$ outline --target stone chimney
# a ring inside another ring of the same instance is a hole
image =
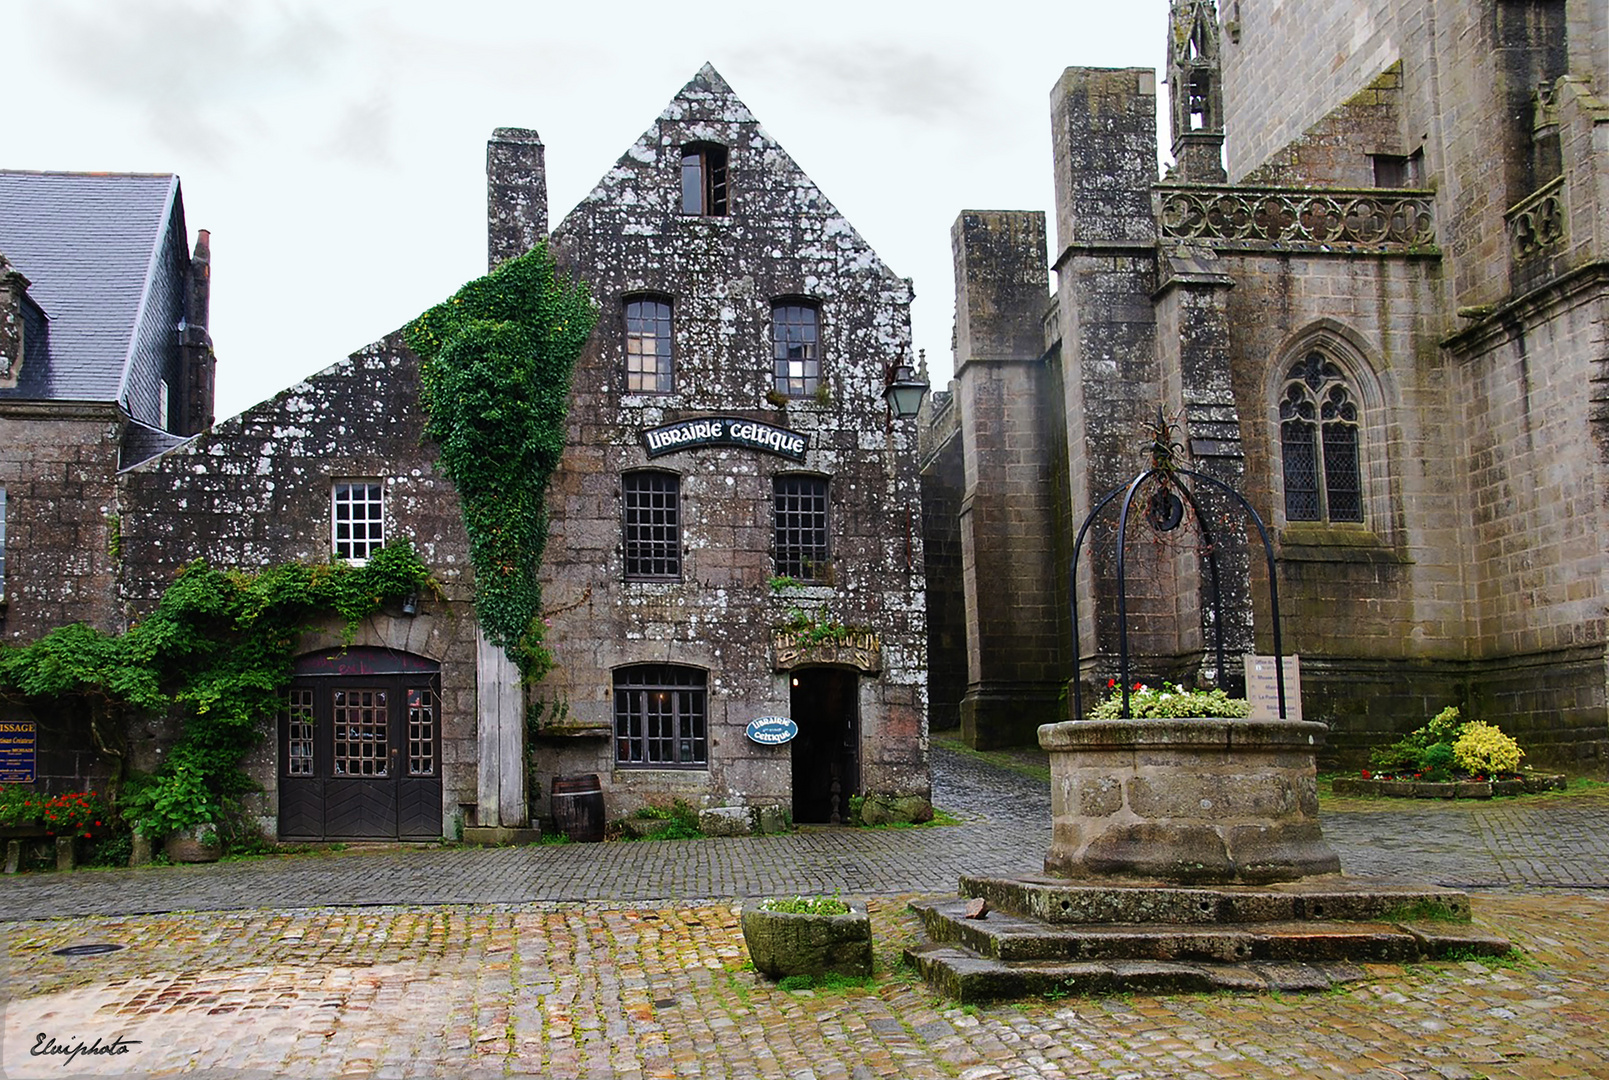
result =
[[[210,232],[199,229],[187,276],[185,302],[185,323],[181,338],[181,366],[185,384],[174,426],[175,433],[186,435],[197,434],[214,422],[216,361],[208,328],[210,301]]]
[[[546,238],[548,232],[544,148],[537,131],[518,128],[496,128],[487,146],[488,252],[488,270],[530,250]]]
[[[4,255],[0,253],[0,387],[15,387],[23,360],[24,338],[24,306],[30,281],[12,266]]]

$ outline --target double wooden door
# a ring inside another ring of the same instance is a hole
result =
[[[280,730],[279,831],[280,839],[436,839],[442,835],[442,797],[439,676],[422,673],[299,675],[289,692]]]

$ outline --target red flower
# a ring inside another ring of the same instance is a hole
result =
[[[1144,684],[1141,682],[1137,682],[1133,684],[1132,690],[1139,691],[1143,689]]]
[[[1112,689],[1116,687],[1117,683],[1115,678],[1109,678],[1107,684],[1107,689]]]
[[[1362,779],[1371,779],[1371,774],[1369,770],[1365,769],[1361,773]]]

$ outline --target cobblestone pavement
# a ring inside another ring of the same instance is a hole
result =
[[[858,895],[952,892],[961,873],[1037,873],[1049,839],[1049,784],[940,747],[935,752],[935,802],[963,820],[957,827],[870,830],[807,828],[785,836],[489,849],[393,846],[196,866],[58,874],[42,873],[0,878],[0,920],[74,915],[389,904],[429,905],[555,901],[686,902],[774,894],[842,891]],[[1491,801],[1326,800],[1322,826],[1350,874],[1406,875],[1440,884],[1473,888],[1541,886],[1609,889],[1609,791],[1591,795]]]
[[[916,928],[904,905],[916,895],[952,892],[959,871],[1033,871],[1048,838],[1044,785],[942,750],[937,755],[936,801],[965,820],[959,826],[906,830],[805,830],[790,837],[526,848],[353,851],[189,868],[23,875],[0,880],[4,1018],[0,1076],[144,1076],[788,1078],[955,1077],[972,1080],[1024,1077],[1181,1078],[1331,1076],[1443,1080],[1609,1076],[1609,796],[1596,794],[1476,804],[1326,800],[1323,822],[1350,873],[1388,872],[1477,887],[1476,919],[1526,950],[1522,961],[1371,967],[1369,980],[1330,994],[1306,996],[1203,995],[1046,999],[983,1008],[954,1006],[904,976],[895,959]],[[769,891],[831,891],[870,895],[880,972],[864,986],[788,992],[748,971],[733,898]],[[54,949],[100,941],[124,946],[111,954],[61,957]],[[112,1054],[66,1056],[97,1041]]]

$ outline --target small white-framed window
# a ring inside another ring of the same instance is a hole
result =
[[[332,547],[335,557],[360,565],[383,546],[385,541],[383,485],[378,479],[337,480],[332,486]]]

